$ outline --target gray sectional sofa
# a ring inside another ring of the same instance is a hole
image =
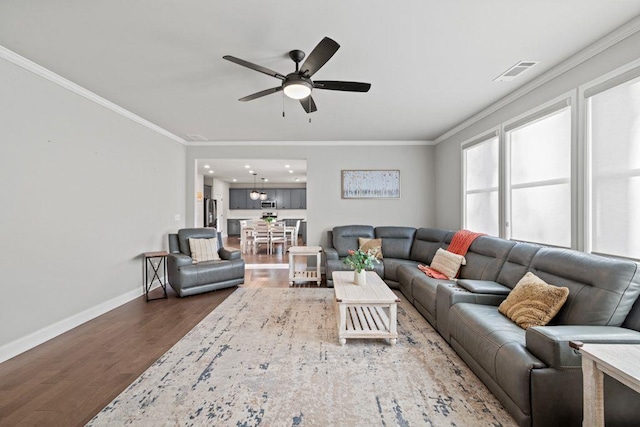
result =
[[[418,264],[429,265],[438,248],[447,248],[455,232],[437,229],[404,227],[374,227],[366,225],[338,226],[329,231],[324,249],[327,284],[333,287],[332,272],[349,269],[342,261],[349,250],[358,248],[358,237],[381,238],[383,261],[375,266],[377,272],[391,288],[399,289],[405,297],[443,337],[492,392],[521,426],[580,426],[582,421],[582,378],[580,353],[569,347],[569,341],[574,340],[590,343],[640,343],[640,273],[635,262],[592,255],[571,250],[547,247],[486,236],[479,237],[471,244],[457,281],[435,279],[427,276],[417,268]],[[569,288],[569,296],[562,309],[547,326],[522,329],[498,311],[497,307],[526,272],[532,272],[548,283]],[[605,377],[605,414],[607,426],[638,425],[640,421],[640,396],[618,382]]]

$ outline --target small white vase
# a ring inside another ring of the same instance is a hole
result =
[[[366,270],[359,271],[361,272],[354,271],[354,284],[359,285],[366,285]]]

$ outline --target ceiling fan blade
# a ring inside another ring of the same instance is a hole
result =
[[[300,68],[300,73],[310,77],[316,73],[336,52],[340,46],[337,42],[327,37],[325,37],[313,50],[308,56],[307,58]]]
[[[371,86],[370,83],[355,82],[343,81],[314,81],[314,88],[318,89],[333,90],[341,91],[362,92],[368,92]]]
[[[312,97],[308,96],[307,98],[301,99],[299,101],[303,108],[307,113],[311,113],[317,111],[317,108],[315,103]]]
[[[281,74],[267,68],[229,55],[226,55],[222,58],[237,64],[254,70],[282,80],[284,80],[285,76]]]
[[[253,100],[264,96],[278,92],[282,90],[282,86],[278,86],[273,88],[267,89],[239,99],[239,101],[243,101],[244,102]]]

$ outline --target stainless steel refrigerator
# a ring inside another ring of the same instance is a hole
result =
[[[217,202],[215,199],[211,199],[205,198],[204,201],[204,222],[203,227],[213,227],[217,229]]]

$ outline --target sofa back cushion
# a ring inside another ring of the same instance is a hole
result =
[[[529,270],[532,261],[537,252],[542,248],[542,246],[526,243],[516,243],[511,249],[507,258],[501,269],[496,281],[501,284],[513,289],[520,280]]]
[[[412,227],[390,226],[383,226],[381,227],[376,227],[374,231],[376,238],[382,239],[382,253],[385,258],[409,259],[412,246],[416,232],[416,229]]]
[[[564,306],[553,321],[554,324],[571,325],[588,325],[621,326],[640,294],[640,279],[637,272],[637,263],[619,259],[607,258],[571,250],[554,248],[541,248],[534,257],[531,264],[531,271],[547,283],[569,288],[570,293]]]
[[[333,242],[333,246],[336,250],[340,258],[341,257],[346,257],[349,250],[357,250],[359,247],[359,243],[358,239],[361,237],[368,238],[374,238],[375,236],[373,226],[363,225],[349,225],[347,226],[342,226],[334,227],[332,232]],[[386,254],[383,246],[383,256],[386,256]]]
[[[491,236],[480,236],[472,242],[466,255],[466,263],[460,270],[459,277],[466,279],[483,280],[496,281],[501,269],[507,258],[511,250],[515,246],[515,242]]]
[[[443,241],[450,231],[430,228],[419,228],[416,231],[410,253],[409,259],[429,266],[438,248],[442,248],[444,246]]]
[[[221,233],[217,232],[216,228],[189,228],[185,229],[178,230],[178,238],[179,248],[181,253],[186,255],[191,256],[190,246],[189,242],[189,238],[200,239],[206,239],[217,238],[218,249],[222,248],[222,240]]]

